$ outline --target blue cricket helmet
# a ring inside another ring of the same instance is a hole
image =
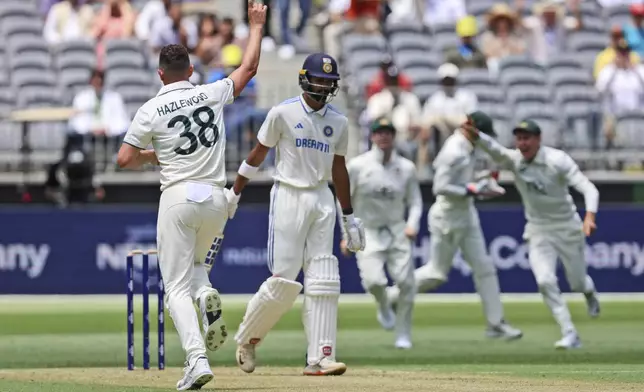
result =
[[[330,102],[337,93],[339,89],[338,82],[341,79],[338,70],[338,65],[335,59],[325,53],[313,53],[306,58],[302,67],[299,73],[299,84],[303,91],[316,101],[326,103]],[[325,79],[322,83],[312,83],[311,78]]]

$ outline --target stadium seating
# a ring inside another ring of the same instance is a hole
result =
[[[623,24],[631,18],[627,7],[616,7],[604,10],[594,2],[582,2],[580,8],[584,21],[582,30],[570,34],[566,42],[567,52],[553,59],[547,64],[536,64],[524,55],[505,58],[499,65],[498,77],[484,70],[466,69],[461,71],[459,83],[477,94],[481,109],[489,111],[496,121],[502,142],[510,146],[512,140],[510,132],[512,123],[529,114],[542,122],[547,143],[574,151],[581,151],[603,144],[587,130],[600,124],[600,98],[594,88],[591,71],[596,54],[608,45],[608,27],[614,24]],[[48,47],[42,36],[43,22],[36,0],[2,0],[0,6],[0,115],[17,108],[69,105],[78,90],[87,86],[90,73],[97,63],[95,44],[90,41],[66,42],[54,47]],[[382,35],[345,34],[342,38],[341,72],[349,93],[349,101],[360,109],[366,105],[365,87],[377,72],[382,55],[388,52],[399,67],[413,82],[413,91],[424,102],[440,87],[436,70],[444,61],[444,50],[458,42],[453,25],[438,25],[430,29],[416,23],[386,23]],[[107,74],[106,85],[121,93],[132,116],[141,104],[154,94],[158,86],[151,51],[137,39],[107,41],[104,63]],[[67,131],[65,124],[49,125],[34,126],[30,138],[37,162],[42,151],[49,160],[50,152],[61,147]],[[637,126],[644,116],[638,111],[621,117],[616,121],[620,137],[616,144],[617,149],[630,149],[644,145]],[[3,152],[18,152],[21,136],[18,127],[0,118],[0,164],[7,163],[12,155]],[[468,0],[466,4],[469,13],[484,24],[486,12],[495,0]],[[137,0],[132,2],[139,10],[145,0]],[[596,156],[580,153],[592,160]]]

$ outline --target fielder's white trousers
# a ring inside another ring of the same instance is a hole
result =
[[[222,188],[203,184],[187,183],[179,183],[163,190],[160,199],[157,226],[157,243],[159,263],[166,291],[166,304],[180,337],[182,346],[190,363],[200,356],[205,354],[205,346],[200,330],[200,324],[192,301],[198,299],[201,293],[211,287],[207,271],[203,263],[215,237],[222,234],[227,220],[227,202]]]
[[[385,273],[385,265],[391,277],[397,285],[413,284],[414,280],[413,275],[414,268],[411,256],[411,240],[404,235],[405,221],[389,227],[375,228],[365,228],[365,236],[366,246],[364,250],[356,253],[357,262],[363,286],[368,292],[372,286],[386,287],[388,282]]]
[[[380,306],[383,313],[390,304],[386,292],[388,282],[385,273],[385,265],[398,290],[396,300],[397,307],[396,318],[396,332],[398,336],[411,336],[411,322],[413,306],[416,290],[414,275],[414,264],[411,255],[412,241],[403,233],[407,223],[403,221],[389,227],[373,228],[365,228],[365,234],[366,246],[364,250],[356,253],[357,262],[363,286],[366,291],[372,294]]]
[[[488,254],[477,211],[471,203],[465,210],[446,210],[440,204],[436,203],[430,208],[429,217],[429,223],[431,254],[431,259],[416,271],[417,284],[422,291],[433,290],[446,281],[456,253],[460,249],[464,259],[472,268],[475,287],[481,298],[484,312],[488,325],[495,326],[503,322],[503,309],[500,299],[500,291],[496,268],[492,259]]]
[[[295,280],[302,269],[306,269],[306,262],[316,257],[332,255],[336,210],[333,194],[326,183],[322,184],[318,188],[302,189],[292,187],[276,181],[271,191],[270,204],[268,242],[268,266],[273,276],[277,276],[291,280]]]
[[[530,265],[545,302],[552,312],[555,319],[560,326],[563,334],[575,330],[566,304],[561,295],[556,274],[558,257],[561,259],[571,291],[589,294],[596,292],[592,278],[587,273],[587,265],[585,259],[585,238],[580,220],[576,215],[574,220],[557,224],[541,225],[527,224],[524,233],[524,239],[528,242]]]

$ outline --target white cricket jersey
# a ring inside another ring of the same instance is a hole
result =
[[[468,217],[467,211],[474,206],[473,199],[467,195],[467,184],[473,181],[475,170],[477,163],[477,158],[473,144],[467,140],[460,130],[456,130],[452,135],[448,137],[439,152],[433,163],[434,170],[433,187],[433,192],[436,196],[436,208],[441,208],[445,213],[463,214]]]
[[[347,152],[348,138],[348,122],[347,118],[330,105],[326,105],[316,112],[306,104],[302,96],[298,96],[287,100],[272,108],[269,112],[257,135],[258,141],[263,145],[271,148],[276,147],[275,167],[276,171],[273,177],[276,181],[298,188],[316,188],[323,182],[328,182],[332,176],[332,166],[334,155],[345,156]]]
[[[598,208],[599,194],[597,189],[579,169],[577,165],[570,156],[561,150],[545,146],[541,146],[535,158],[530,162],[525,161],[519,149],[509,149],[504,147],[487,135],[481,134],[478,143],[491,157],[505,168],[513,171],[515,178],[515,184],[522,198],[525,209],[525,215],[528,222],[537,225],[543,225],[568,222],[572,219],[578,219],[577,210],[568,188],[573,187],[584,196],[586,211],[596,213]]]
[[[226,135],[223,116],[223,106],[234,101],[234,82],[227,78],[211,84],[196,86],[187,81],[178,82],[164,86],[155,97],[147,102],[138,110],[123,142],[144,150],[151,142],[161,165],[161,191],[178,182],[187,181],[202,183],[223,187],[226,183],[225,158]]]
[[[350,160],[347,167],[350,178],[352,204],[355,216],[362,220],[366,228],[378,229],[382,227],[387,227],[404,222],[405,211],[408,207],[408,216],[406,225],[418,231],[423,206],[420,188],[416,174],[416,168],[414,163],[394,152],[387,163],[383,164],[383,152],[374,146],[371,150]]]

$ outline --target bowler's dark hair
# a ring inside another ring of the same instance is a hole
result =
[[[190,66],[190,60],[188,52],[184,46],[176,44],[173,44],[162,47],[159,57],[159,68],[166,72],[173,73],[179,73],[187,71]]]

